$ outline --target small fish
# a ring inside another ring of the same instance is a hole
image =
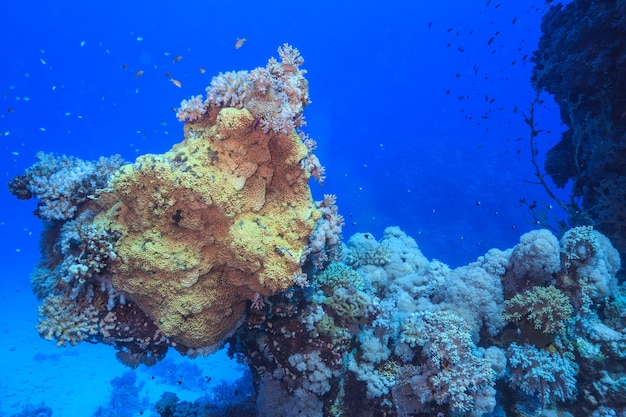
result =
[[[172,78],[170,80],[173,84],[179,88],[181,88],[182,85],[180,81]]]
[[[171,75],[171,73],[170,72],[166,72],[165,75],[166,77],[170,77]]]
[[[181,61],[183,58],[183,56],[181,55],[177,55],[179,56],[174,57],[172,61],[174,63]]]
[[[135,78],[137,78],[143,75],[144,74],[144,70],[140,70],[135,74]]]
[[[127,69],[128,65],[127,63],[123,63],[121,67],[122,71],[123,70]]]
[[[243,37],[242,38],[238,38],[234,46],[235,49],[238,49],[242,47],[243,45],[247,40],[247,38]]]
[[[199,71],[202,75],[203,74],[207,71],[203,68],[201,67],[200,66]]]
[[[9,112],[7,113],[12,113],[14,111],[13,108],[9,107],[7,111]]]

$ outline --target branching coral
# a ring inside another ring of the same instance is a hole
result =
[[[85,210],[74,219],[58,225],[51,226],[45,231],[46,241],[50,242],[51,248],[42,247],[46,252],[36,271],[32,274],[31,283],[35,294],[41,299],[49,295],[62,292],[67,293],[75,300],[80,294],[84,295],[86,290],[85,284],[93,284],[111,261],[117,258],[113,246],[118,237],[117,233],[111,231],[94,222],[95,211]]]
[[[439,404],[448,403],[452,412],[474,412],[477,416],[484,412],[490,412],[495,404],[493,397],[496,391],[492,388],[495,380],[495,374],[489,362],[475,355],[475,347],[472,341],[470,330],[465,321],[456,315],[445,312],[439,313],[429,312],[417,313],[413,316],[413,323],[418,325],[420,329],[411,329],[409,324],[403,328],[404,339],[409,339],[416,345],[421,345],[428,359],[420,375],[416,375],[412,380],[412,384],[417,395],[422,401],[433,401]],[[477,398],[481,398],[481,403],[485,404],[487,408],[483,410],[474,403]],[[483,402],[483,397],[492,397],[491,401]]]
[[[315,276],[316,282],[319,286],[335,289],[340,287],[362,289],[363,282],[361,276],[358,272],[341,262],[331,262],[325,269]]]
[[[47,340],[56,340],[57,347],[64,347],[68,344],[75,345],[82,341],[94,336],[98,333],[98,311],[93,307],[89,305],[82,305],[67,297],[51,295],[45,298],[43,303],[39,308],[40,319],[37,329],[42,337]]]
[[[626,252],[626,224],[624,190],[626,175],[626,166],[623,162],[626,154],[626,126],[623,121],[626,107],[622,92],[626,89],[626,82],[623,52],[625,47],[626,31],[626,9],[621,2],[579,0],[551,6],[543,18],[541,26],[543,33],[533,57],[534,64],[532,81],[538,91],[544,90],[552,95],[559,106],[563,123],[569,128],[562,133],[561,141],[547,152],[545,166],[547,172],[559,187],[564,187],[571,180],[571,201],[582,200],[582,210],[567,210],[573,225],[593,224],[603,233],[609,237],[623,256]]]
[[[343,256],[341,249],[342,229],[344,222],[344,218],[339,214],[338,207],[336,203],[336,196],[329,194],[325,194],[323,200],[315,202],[321,216],[316,222],[314,231],[303,254],[303,258],[308,258],[315,268],[319,270],[323,269],[329,262],[334,261],[341,260]]]
[[[505,310],[503,316],[505,320],[514,321],[526,320],[532,323],[535,329],[544,333],[551,334],[560,333],[564,331],[567,321],[571,319],[573,310],[568,297],[559,290],[553,286],[545,287],[536,286],[534,288],[516,296],[509,300],[505,301]]]
[[[539,396],[544,406],[559,401],[563,401],[574,397],[576,392],[576,381],[575,377],[577,370],[573,355],[566,352],[562,354],[551,352],[528,345],[520,346],[514,343],[509,346],[507,353],[509,372],[508,380],[513,387],[531,396]]]
[[[303,75],[307,72],[300,68],[304,61],[297,49],[285,44],[277,50],[281,61],[271,58],[265,68],[257,68],[251,71],[233,71],[220,74],[212,79],[211,84],[207,89],[207,98],[203,103],[199,95],[183,101],[177,113],[177,117],[182,121],[195,121],[205,114],[210,106],[219,107],[246,108],[252,115],[265,133],[272,131],[280,133],[288,134],[305,124],[302,113],[304,107],[310,103],[308,92],[308,84]]]

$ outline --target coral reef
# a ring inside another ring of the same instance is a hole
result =
[[[619,254],[605,235],[587,225],[569,230],[559,239],[546,229],[525,233],[515,247],[505,250],[492,249],[471,264],[452,269],[440,261],[426,259],[413,239],[397,227],[388,227],[379,241],[370,233],[359,233],[342,242],[343,219],[331,193],[314,203],[309,186],[312,178],[321,182],[324,174],[311,139],[299,129],[308,94],[298,51],[286,45],[279,49],[280,63],[272,58],[265,68],[223,74],[213,79],[204,102],[198,95],[182,103],[178,116],[185,121],[184,140],[162,155],[142,155],[134,163],[121,166],[118,157],[91,164],[74,158],[39,156],[39,162],[9,184],[17,198],[41,198],[37,215],[47,222],[42,238],[42,258],[31,280],[34,292],[41,299],[39,333],[61,346],[87,341],[115,346],[118,360],[129,366],[154,365],[171,347],[192,358],[229,343],[229,353],[248,366],[255,392],[230,411],[213,407],[207,397],[190,403],[168,393],[155,405],[159,415],[362,416],[480,416],[484,414],[541,415],[556,411],[577,416],[626,414],[626,295]],[[136,410],[143,411],[135,379],[127,375],[112,383],[132,395],[119,397]]]
[[[568,214],[572,225],[591,224],[608,237],[624,257],[626,253],[626,166],[623,162],[626,158],[626,103],[622,93],[626,88],[624,48],[626,36],[626,7],[622,2],[575,0],[564,5],[560,3],[552,5],[544,16],[541,27],[543,34],[533,58],[535,64],[532,79],[537,91],[544,90],[553,95],[560,108],[561,119],[569,129],[563,132],[561,139],[546,155],[545,169],[557,186],[564,187],[568,181],[572,181],[571,201],[582,200],[582,212],[576,209],[576,204],[569,204]]]
[[[59,347],[85,340],[115,345],[118,359],[130,367],[155,364],[172,347],[191,356],[219,348],[241,323],[251,305],[260,309],[265,297],[288,290],[295,284],[305,288],[308,281],[301,267],[317,254],[316,266],[323,268],[340,248],[342,218],[331,195],[315,206],[309,186],[311,176],[320,181],[323,170],[313,152],[313,140],[295,128],[303,125],[302,110],[310,100],[299,51],[286,44],[279,49],[280,62],[271,58],[266,68],[217,77],[207,90],[208,98],[194,97],[182,103],[178,117],[185,119],[184,140],[163,155],[144,155],[126,166],[118,156],[91,162],[72,157],[37,154],[38,162],[10,182],[9,188],[19,199],[39,198],[38,216],[46,221],[42,239],[42,258],[31,279],[34,293],[43,301],[38,329],[43,337],[56,340]],[[324,231],[324,241],[311,240],[315,229]],[[250,86],[234,87],[233,82]]]
[[[245,356],[258,389],[257,406],[260,415],[288,416],[298,412],[308,415],[411,416],[451,415],[479,416],[499,408],[509,415],[536,414],[555,408],[581,417],[605,410],[626,411],[620,382],[626,375],[621,367],[611,367],[606,358],[623,361],[626,339],[621,330],[626,301],[614,299],[613,295],[594,289],[602,282],[613,288],[618,268],[616,252],[598,232],[587,228],[573,229],[560,241],[546,229],[524,235],[516,247],[503,251],[493,249],[470,265],[452,269],[436,260],[428,261],[411,238],[395,227],[387,229],[380,241],[369,233],[352,235],[344,251],[346,263],[335,262],[312,275],[309,286],[268,297],[263,308],[250,313],[243,325],[230,340],[230,352]],[[589,248],[583,260],[579,253],[582,246]],[[603,317],[608,306],[612,317]]]

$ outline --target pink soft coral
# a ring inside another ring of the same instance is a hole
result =
[[[192,121],[204,114],[209,106],[245,108],[257,119],[262,130],[266,133],[270,131],[289,133],[305,124],[302,112],[305,106],[309,104],[308,85],[304,77],[306,71],[299,68],[304,62],[298,50],[289,45],[285,44],[277,49],[281,62],[272,57],[264,68],[257,68],[251,71],[242,71],[221,73],[212,79],[211,84],[207,89],[207,98],[203,103],[199,96],[183,101],[177,113],[177,117],[182,121],[188,120]]]

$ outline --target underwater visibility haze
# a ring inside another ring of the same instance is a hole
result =
[[[1,194],[0,221],[4,290],[0,294],[0,416],[626,416],[626,291],[623,267],[626,243],[626,1],[573,1],[313,2],[243,2],[220,1],[4,4],[2,94],[0,112],[0,162],[6,188]]]

